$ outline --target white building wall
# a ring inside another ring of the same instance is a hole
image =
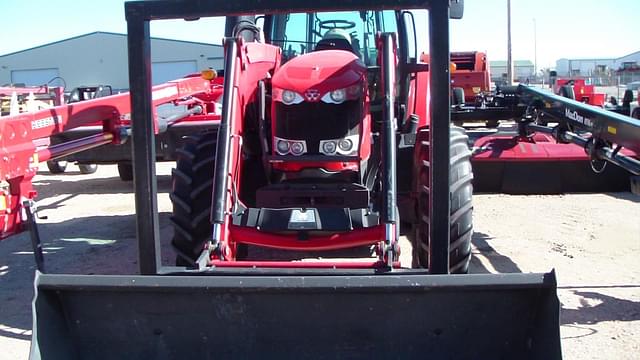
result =
[[[570,76],[574,75],[579,76],[591,76],[596,68],[599,66],[605,66],[611,69],[614,65],[615,59],[568,59],[564,58],[556,61],[556,69],[558,76]]]
[[[615,60],[615,64],[614,65],[616,70],[622,67],[622,64],[626,62],[634,62],[639,65],[640,65],[640,51],[627,55],[619,58]]]
[[[558,76],[568,76],[569,74],[569,59],[564,58],[556,61],[556,71]]]
[[[126,35],[98,32],[34,48],[0,57],[0,85],[11,83],[11,75],[12,71],[35,69],[58,69],[59,76],[63,78],[68,90],[81,85],[89,85],[106,84],[110,85],[115,89],[125,89],[129,86],[128,75],[127,40]],[[162,39],[151,39],[151,62],[174,62],[196,61],[198,71],[210,67],[217,69],[223,68],[223,51],[221,46]]]

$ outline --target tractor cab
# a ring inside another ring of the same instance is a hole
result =
[[[341,50],[353,52],[367,66],[375,66],[377,62],[377,50],[375,37],[378,32],[398,32],[396,11],[352,11],[350,12],[301,13],[295,13],[284,15],[273,15],[265,18],[265,31],[269,42],[282,48],[284,62],[301,55],[323,50]]]

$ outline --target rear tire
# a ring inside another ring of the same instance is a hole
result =
[[[560,96],[574,100],[576,99],[574,90],[573,86],[567,85],[563,85],[559,90],[559,94]]]
[[[119,176],[122,181],[133,181],[133,167],[131,163],[126,162],[119,162],[117,165],[118,172]]]
[[[212,234],[212,226],[210,221],[213,179],[217,141],[217,132],[213,131],[187,137],[184,147],[176,152],[177,158],[176,167],[172,172],[172,190],[170,197],[173,207],[173,214],[171,221],[174,228],[174,234],[172,244],[177,253],[176,266],[194,266],[195,262],[202,252],[205,244],[210,238]],[[238,244],[236,258],[246,257],[247,249],[246,245]]]
[[[81,174],[92,174],[96,172],[97,170],[97,166],[99,165],[93,164],[78,164],[79,169]]]
[[[463,105],[465,104],[465,100],[464,89],[459,87],[454,87],[452,90],[452,105]]]
[[[67,167],[67,162],[65,161],[47,161],[46,164],[49,171],[53,174],[59,174],[64,173]]]
[[[497,128],[499,125],[499,120],[487,120],[485,123],[486,127],[489,128]]]
[[[471,255],[471,241],[473,232],[472,215],[472,183],[473,175],[470,161],[471,153],[468,147],[468,137],[463,129],[456,127],[451,127],[450,140],[450,185],[449,189],[451,202],[450,225],[450,273],[467,274]],[[412,229],[411,240],[413,247],[413,267],[429,268],[429,178],[430,174],[428,129],[419,129],[416,145],[419,157],[415,175],[418,197],[415,222]]]

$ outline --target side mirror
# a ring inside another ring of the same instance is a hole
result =
[[[464,10],[464,0],[450,0],[450,10],[449,14],[451,19],[462,19]]]

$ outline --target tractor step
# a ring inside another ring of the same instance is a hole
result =
[[[300,269],[383,269],[387,268],[386,262],[374,259],[365,259],[359,260],[355,259],[335,260],[314,260],[286,261],[227,261],[215,260],[209,263],[213,267],[236,268],[274,268],[279,269],[283,268]],[[400,268],[400,262],[394,262],[394,268]]]

